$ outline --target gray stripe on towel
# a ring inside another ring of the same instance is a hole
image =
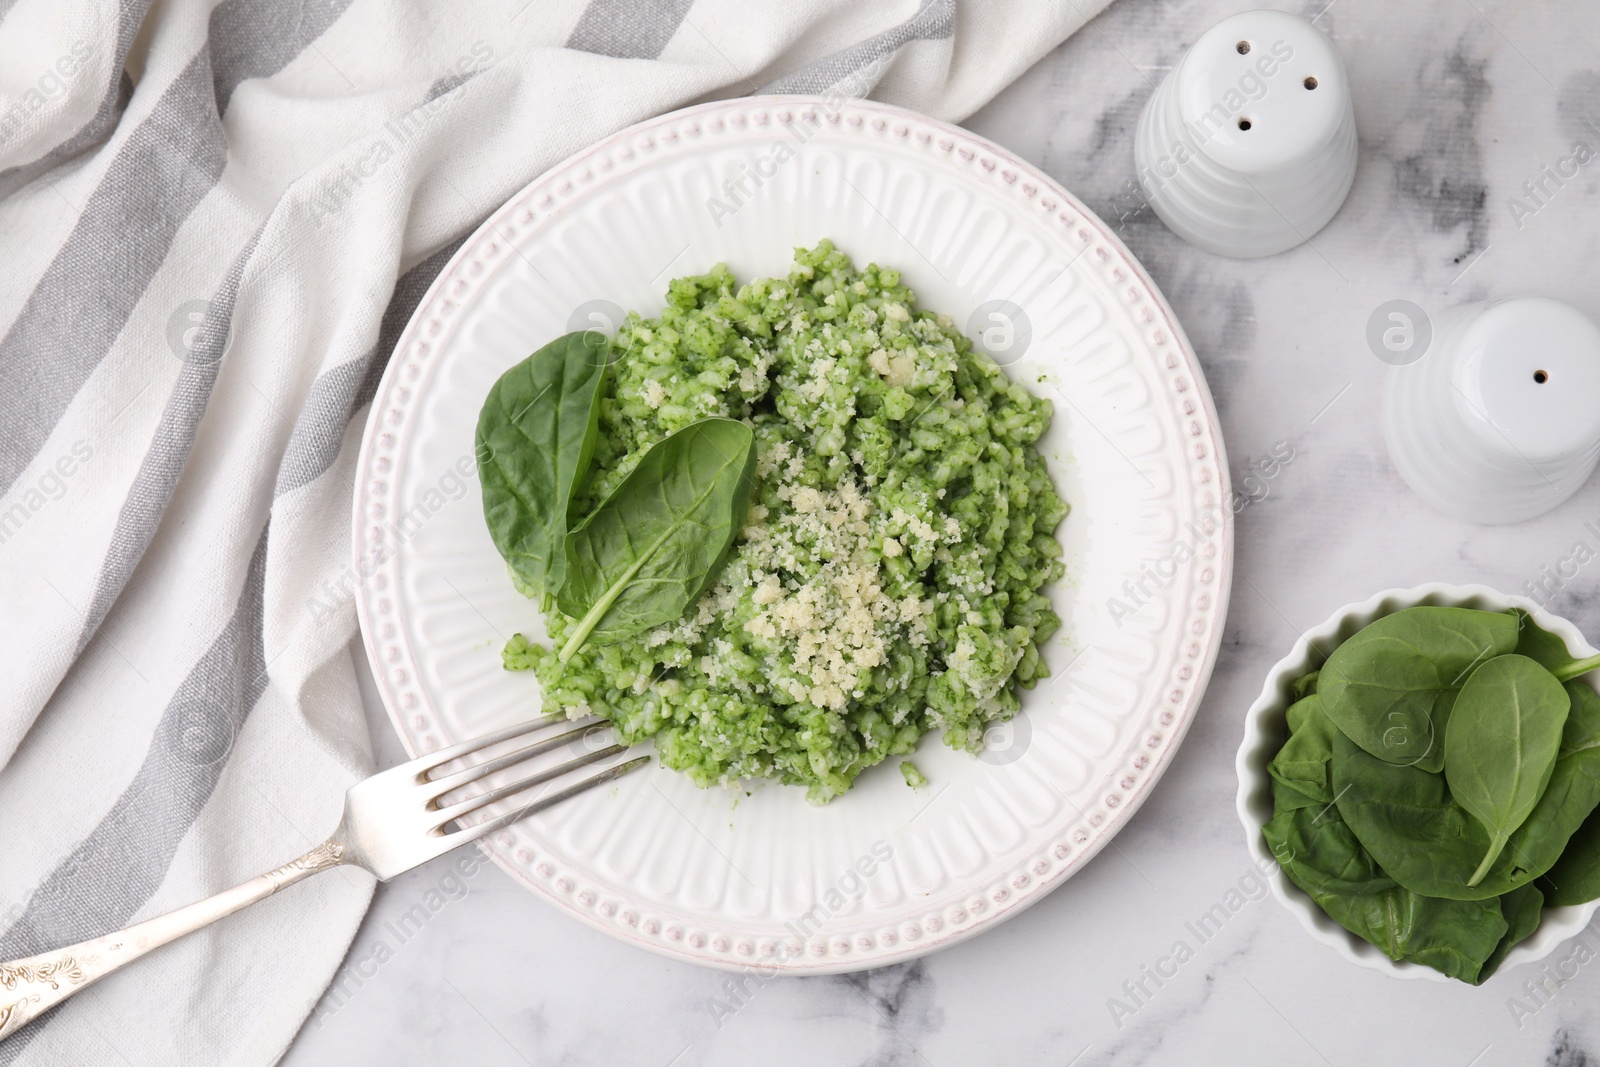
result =
[[[154,537],[192,449],[200,421],[205,414],[228,341],[233,310],[243,270],[261,237],[259,229],[233,264],[207,310],[139,468],[125,498],[104,557],[91,602],[78,639],[77,652],[81,654],[112,607]]]
[[[324,372],[313,384],[297,420],[278,472],[274,495],[275,499],[309,484],[332,466],[338,455],[346,426],[357,411],[371,400],[399,336],[434,279],[465,240],[459,237],[409,270],[398,281],[382,318],[377,342],[367,353]]]
[[[265,688],[263,590],[269,525],[260,532],[232,617],[176,690],[158,722],[142,765],[102,821],[36,889],[18,920],[0,936],[0,959],[15,959],[124,928],[160,887],[181,843],[214,791],[240,729]],[[10,1065],[54,1013],[46,1014],[0,1044],[0,1067]]]
[[[858,71],[889,56],[905,44],[915,40],[940,40],[953,36],[955,25],[955,0],[928,0],[925,4],[907,20],[864,41],[784,76],[761,89],[761,93],[822,94]]]
[[[239,82],[281,69],[337,17],[350,0],[311,0],[288,6],[269,0],[225,0],[210,14],[210,40],[166,89],[148,117],[128,136],[88,201],[73,230],[0,342],[0,364],[7,368],[0,385],[0,494],[7,491],[36,455],[75,396],[111,348],[168,253],[178,229],[219,179],[227,153],[219,115]]]
[[[590,0],[565,44],[567,48],[618,58],[654,59],[658,57],[684,21],[694,0]]]

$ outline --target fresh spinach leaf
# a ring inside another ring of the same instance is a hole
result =
[[[1473,668],[1486,659],[1512,652],[1518,640],[1517,621],[1513,615],[1462,608],[1423,606],[1406,609],[1376,620],[1336,648],[1318,675],[1317,686],[1324,711],[1337,727],[1367,753],[1386,761],[1438,772],[1444,765],[1444,738],[1452,704]]]
[[[1341,734],[1335,741],[1333,780],[1339,811],[1354,834],[1384,870],[1407,889],[1428,896],[1456,899],[1479,899],[1497,896],[1529,881],[1544,868],[1528,871],[1513,868],[1513,861],[1521,858],[1515,848],[1504,852],[1480,884],[1471,888],[1465,884],[1488,849],[1489,837],[1482,824],[1451,799],[1443,775],[1392,764],[1372,756]],[[1560,851],[1537,857],[1547,868]]]
[[[1564,906],[1582,904],[1600,897],[1600,809],[1596,809],[1572,836],[1560,858],[1538,882],[1547,895],[1550,906]]]
[[[1331,805],[1334,801],[1331,779],[1331,765],[1335,727],[1320,709],[1320,699],[1314,694],[1294,703],[1285,714],[1291,735],[1267,767],[1274,783],[1275,809],[1280,812],[1289,808]]]
[[[1582,681],[1575,680],[1564,683],[1563,687],[1572,703],[1563,732],[1561,750],[1563,755],[1600,749],[1600,694],[1590,685]]]
[[[1540,865],[1539,874],[1547,874],[1556,860],[1545,861],[1546,856],[1562,858],[1571,850],[1571,838],[1600,804],[1600,695],[1582,681],[1572,681],[1563,685],[1572,704],[1564,727],[1560,750],[1548,785],[1527,821],[1512,837],[1507,851],[1517,849],[1528,869]]]
[[[566,579],[556,598],[561,612],[579,621],[559,654],[565,662],[589,639],[617,640],[679,618],[710,584],[747,515],[754,482],[755,444],[751,427],[730,418],[709,418],[692,423],[652,446],[605,500],[566,539]]]
[[[1483,966],[1503,940],[1508,927],[1498,900],[1453,900],[1427,897],[1396,887],[1379,893],[1333,898],[1325,908],[1335,920],[1372,943],[1393,960],[1411,960],[1463,981],[1477,983]]]
[[[1510,610],[1518,622],[1519,634],[1515,652],[1534,660],[1553,673],[1575,662],[1563,639],[1538,625],[1531,614],[1521,609],[1514,608]]]
[[[1550,906],[1564,906],[1585,903],[1600,896],[1600,791],[1592,786],[1600,776],[1600,694],[1581,680],[1565,684],[1573,705],[1563,737],[1563,752],[1547,793],[1558,788],[1577,789],[1583,792],[1595,791],[1596,804],[1576,832],[1569,838],[1559,859],[1541,878],[1541,887]],[[1569,762],[1576,768],[1582,756],[1582,769],[1568,775],[1562,775],[1562,762]]]
[[[1530,883],[1499,897],[1499,904],[1507,929],[1493,953],[1486,959],[1474,980],[1474,984],[1480,984],[1495,972],[1515,945],[1530,936],[1538,926],[1544,904],[1544,895],[1536,884]]]
[[[1275,812],[1262,834],[1288,880],[1306,892],[1327,915],[1395,960],[1412,960],[1469,983],[1481,982],[1538,922],[1537,890],[1519,889],[1501,898],[1451,899],[1425,896],[1398,883],[1381,866],[1341,815],[1332,768],[1340,753],[1352,753],[1374,765],[1442,783],[1440,776],[1388,764],[1369,756],[1334,727],[1314,695],[1299,699],[1285,714],[1291,735],[1268,766],[1274,781]],[[1463,822],[1473,824],[1471,817],[1461,812]]]
[[[1511,609],[1518,619],[1520,631],[1516,652],[1533,659],[1550,671],[1560,680],[1565,682],[1600,668],[1600,655],[1580,659],[1573,656],[1568,649],[1564,639],[1538,625],[1529,613],[1520,609]]]
[[[1395,917],[1390,920],[1404,959],[1427,965],[1451,977],[1470,983],[1479,981],[1485,964],[1505,938],[1509,926],[1496,899],[1466,901],[1424,897],[1401,889],[1390,891],[1396,902],[1385,911]]]
[[[1293,682],[1291,688],[1295,699],[1299,700],[1316,693],[1319,671],[1312,671],[1300,677]]]
[[[1264,836],[1285,875],[1333,919],[1395,960],[1410,959],[1471,983],[1478,978],[1480,967],[1502,942],[1507,926],[1497,899],[1459,901],[1426,897],[1401,887],[1380,868],[1343,821],[1336,806],[1321,809],[1305,808],[1277,812],[1264,829]]]
[[[486,523],[493,541],[524,592],[540,595],[557,591],[565,579],[565,540],[570,521],[570,505],[588,473],[597,437],[600,389],[607,365],[608,339],[595,331],[570,333],[548,344],[508,370],[492,387],[480,412],[476,435],[476,454]]]
[[[1397,883],[1382,870],[1343,821],[1336,807],[1321,809],[1304,807],[1276,812],[1263,831],[1264,838],[1280,866],[1293,882],[1322,904],[1323,898],[1378,893],[1396,887]]]
[[[1332,781],[1341,815],[1381,867],[1405,887],[1425,895],[1461,899],[1477,899],[1504,894],[1547,872],[1562,854],[1569,839],[1600,801],[1600,747],[1593,744],[1600,733],[1600,700],[1572,696],[1580,683],[1567,683],[1573,702],[1563,733],[1562,746],[1545,792],[1478,886],[1465,885],[1488,848],[1489,836],[1483,825],[1450,797],[1444,776],[1388,763],[1366,753],[1341,733],[1335,739]]]
[[[1525,656],[1510,654],[1487,660],[1472,672],[1455,702],[1445,742],[1444,773],[1453,799],[1477,818],[1489,833],[1489,846],[1466,885],[1475,887],[1484,877],[1516,829],[1528,818],[1548,785],[1560,747],[1571,701],[1559,681],[1537,662]]]
[[[1281,867],[1293,882],[1315,898],[1376,893],[1392,888],[1397,884],[1383,872],[1346,825],[1334,804],[1330,767],[1337,730],[1320,710],[1316,695],[1298,701],[1285,713],[1291,735],[1268,766],[1274,781],[1275,817],[1264,827],[1264,838]]]

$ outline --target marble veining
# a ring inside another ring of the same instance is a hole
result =
[[[1437,90],[1438,106],[1425,118],[1420,137],[1391,149],[1397,152],[1397,186],[1401,197],[1426,213],[1434,230],[1447,235],[1460,231],[1464,243],[1451,262],[1459,263],[1469,259],[1488,243],[1488,190],[1483,173],[1477,127],[1491,91],[1487,71],[1489,58],[1473,40],[1484,36],[1481,31],[1464,35],[1447,54],[1430,60],[1418,70],[1419,88]]]
[[[1600,6],[1550,0],[1315,0],[1279,3],[1331,33],[1350,73],[1361,140],[1360,170],[1344,210],[1308,245],[1263,261],[1220,260],[1183,244],[1156,219],[1132,186],[1132,133],[1147,95],[1201,32],[1249,4],[1219,0],[1120,0],[966,123],[1041,166],[1107,220],[1154,277],[1191,335],[1217,399],[1235,478],[1284,441],[1295,457],[1236,518],[1237,561],[1229,620],[1208,696],[1173,765],[1138,815],[1086,869],[1022,916],[949,951],[863,975],[794,979],[705,971],[629,948],[545,908],[490,864],[434,864],[384,885],[343,969],[283,1062],[293,1067],[332,1063],[694,1065],[1054,1065],[1415,1064],[1576,1067],[1600,1061],[1600,953],[1560,948],[1543,965],[1511,969],[1481,988],[1396,980],[1351,965],[1310,938],[1269,895],[1249,892],[1250,861],[1232,805],[1241,720],[1266,671],[1303,629],[1380,589],[1431,580],[1476,581],[1523,593],[1585,541],[1596,559],[1546,588],[1548,606],[1600,640],[1600,482],[1540,519],[1510,527],[1473,527],[1432,512],[1410,493],[1386,458],[1377,413],[1386,368],[1365,346],[1367,317],[1386,300],[1407,298],[1434,315],[1465,301],[1542,292],[1600,316],[1593,271],[1600,244],[1600,166],[1574,162],[1558,183],[1546,178],[1580,145],[1600,157]],[[369,709],[381,764],[404,758],[376,704]],[[1172,972],[1133,1003],[1124,989],[1159,964]],[[1202,942],[1187,927],[1217,905],[1229,916]],[[1172,963],[1179,940],[1192,955]]]

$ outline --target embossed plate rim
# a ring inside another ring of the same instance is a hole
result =
[[[1231,498],[1225,453],[1218,418],[1198,360],[1170,308],[1137,260],[1093,213],[1036,167],[966,130],[882,103],[785,96],[745,98],[690,107],[619,131],[548,171],[516,194],[467,239],[431,286],[399,339],[374,399],[358,459],[353,504],[352,559],[360,576],[366,573],[363,538],[369,509],[383,497],[374,464],[400,454],[395,437],[408,431],[406,408],[414,399],[400,382],[402,371],[429,358],[429,339],[445,331],[460,307],[448,293],[467,294],[495,269],[492,262],[519,227],[546,227],[565,205],[605,186],[604,177],[622,159],[634,174],[636,144],[668,157],[675,146],[729,130],[752,130],[796,115],[825,118],[835,128],[858,131],[866,152],[873,136],[926,152],[929,169],[958,168],[981,181],[988,196],[1031,204],[1046,225],[1057,222],[1101,263],[1109,284],[1127,285],[1118,295],[1139,311],[1138,331],[1145,343],[1133,358],[1163,359],[1155,375],[1169,389],[1149,401],[1171,404],[1171,426],[1187,426],[1188,436],[1169,443],[1178,473],[1209,486],[1220,502]],[[716,917],[682,916],[640,923],[640,907],[574,892],[573,874],[552,868],[539,879],[532,863],[515,857],[511,831],[486,844],[496,863],[542,898],[611,936],[677,959],[736,971],[760,961],[785,973],[835,973],[906,960],[966,939],[1035,903],[1086,864],[1141,805],[1169,764],[1197,712],[1217,655],[1230,592],[1233,550],[1232,525],[1224,521],[1211,567],[1215,579],[1200,608],[1183,595],[1170,635],[1196,648],[1177,679],[1153,690],[1139,723],[1162,721],[1160,737],[1140,751],[1138,775],[1111,782],[1118,768],[1110,769],[1098,809],[1051,831],[1034,833],[1028,859],[976,875],[957,893],[941,893],[938,910],[931,911],[916,937],[873,937],[880,924],[831,932],[819,955],[755,956],[749,939],[696,929]],[[379,654],[378,624],[393,608],[376,576],[393,572],[392,556],[355,590],[362,637],[378,688],[395,729],[414,756],[425,742],[407,720],[428,697],[399,679],[411,652],[403,649],[399,667]],[[976,915],[960,903],[981,891],[984,908]],[[1198,506],[1199,489],[1186,479],[1179,491]]]

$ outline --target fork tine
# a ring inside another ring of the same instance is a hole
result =
[[[594,721],[495,758],[437,779],[429,779],[428,784],[433,787],[432,795],[435,800],[451,791],[485,776],[566,744],[601,726],[605,722],[595,717]]]
[[[584,754],[562,764],[542,770],[508,785],[498,787],[435,812],[434,827],[441,827],[505,798],[558,777],[574,769],[594,763],[625,751],[627,746],[613,745],[604,749]]]
[[[420,775],[435,769],[444,764],[492,745],[529,733],[567,718],[562,711],[543,716],[467,741],[426,754],[404,765],[408,770]]]
[[[450,842],[450,847],[476,840],[498,831],[580,793],[632,772],[650,761],[651,756],[642,756],[616,765],[547,797],[543,797],[517,809],[481,823],[444,836],[444,840]]]

